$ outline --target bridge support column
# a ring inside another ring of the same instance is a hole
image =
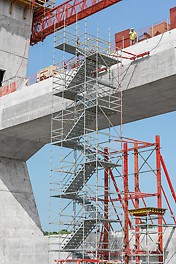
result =
[[[10,263],[17,264],[36,264],[40,263],[44,264],[48,264],[48,243],[47,238],[43,236],[35,202],[32,189],[26,164],[25,162],[4,158],[0,158],[0,259],[2,264]]]

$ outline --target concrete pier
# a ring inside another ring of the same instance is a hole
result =
[[[26,163],[22,161],[5,158],[0,158],[0,199],[1,203],[0,214],[0,259],[2,264],[10,263],[19,264],[25,263],[26,264],[48,263],[48,253],[47,246],[48,242],[46,237],[43,236],[34,198],[30,181]]]
[[[19,137],[15,134],[8,135],[4,131],[0,136],[1,147],[0,158],[0,199],[1,203],[0,212],[0,264],[36,264],[40,263],[44,264],[48,264],[48,240],[43,235],[34,197],[26,164],[27,159],[31,156],[43,146],[43,143],[33,141],[29,134],[26,140]],[[0,2],[0,35],[1,39],[0,44],[0,85],[7,85],[12,82],[16,82],[20,85],[26,76],[30,34],[32,19],[32,12],[15,3],[11,6],[12,1],[8,0]],[[2,123],[4,110],[3,104],[1,101],[1,121]],[[11,113],[10,116],[15,118],[15,114]],[[18,98],[16,102],[19,107]],[[5,118],[6,122],[10,118]]]
[[[10,9],[12,1],[9,0],[5,1],[0,1],[0,34],[1,38],[0,47],[0,70],[5,72],[3,80],[4,84],[8,84],[11,81],[17,81],[22,78],[26,77],[28,58],[29,45],[31,25],[32,21],[32,11],[26,9],[22,6],[18,5],[14,3]]]

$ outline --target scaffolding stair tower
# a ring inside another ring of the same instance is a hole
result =
[[[71,201],[84,208],[83,214],[79,216],[80,221],[77,227],[73,227],[63,241],[60,250],[62,252],[79,252],[79,248],[95,227],[105,222],[104,215],[100,209],[96,204],[96,199],[90,200],[84,189],[94,174],[101,170],[105,171],[122,165],[117,162],[113,162],[110,160],[105,160],[104,155],[99,144],[95,146],[91,135],[98,132],[96,120],[106,116],[106,118],[114,114],[120,113],[121,109],[121,99],[117,93],[117,87],[109,81],[106,87],[98,79],[99,73],[99,69],[103,67],[108,69],[119,62],[118,59],[113,57],[108,54],[92,49],[78,50],[76,46],[67,45],[62,43],[55,48],[77,55],[75,57],[75,69],[67,69],[64,78],[64,87],[62,87],[59,77],[55,76],[54,83],[54,95],[68,99],[73,101],[73,112],[65,110],[52,119],[63,124],[61,129],[55,128],[52,132],[52,144],[65,148],[69,151],[79,151],[83,157],[81,161],[77,158],[70,170],[70,176],[68,171],[66,176],[68,176],[66,184],[62,182],[62,189],[60,193],[52,196],[56,198],[65,199]],[[83,256],[87,255],[86,251]],[[100,148],[100,151],[96,148]],[[79,55],[76,53],[78,51]]]

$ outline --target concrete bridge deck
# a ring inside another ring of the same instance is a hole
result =
[[[146,57],[134,61],[122,60],[121,73],[121,79],[123,94],[123,122],[126,123],[166,113],[176,110],[176,90],[175,86],[176,76],[176,29],[142,42],[128,48],[126,50],[136,54],[146,51],[150,51],[150,55]],[[30,147],[27,152],[18,154],[12,151],[9,154],[9,158],[14,158],[25,161],[46,143],[50,142],[50,121],[51,113],[56,112],[69,105],[71,101],[54,96],[52,90],[52,77],[32,85],[23,87],[15,92],[6,96],[0,98],[1,105],[0,108],[0,134],[3,142],[14,138],[25,147],[30,141]],[[114,125],[118,125],[120,120],[115,116],[110,116]],[[117,75],[117,67],[113,66],[114,75]],[[7,151],[2,147],[2,152],[5,151],[4,156],[8,157]],[[102,123],[102,128],[106,128],[106,122]]]

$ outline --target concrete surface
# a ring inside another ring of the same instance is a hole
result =
[[[163,228],[163,239],[165,247],[164,248],[164,263],[167,264],[175,264],[176,262],[176,243],[175,228],[171,227],[167,228]],[[146,238],[145,234],[141,235],[141,249],[146,250],[152,250],[156,251],[157,249],[157,241],[156,230],[152,228],[149,232],[150,232],[150,236],[149,234],[148,239],[149,246],[147,245],[146,247]],[[122,248],[123,234],[120,232],[112,232],[109,238],[109,242],[110,244],[113,248],[115,251],[115,247]],[[69,256],[70,258],[72,257],[71,253],[67,252],[61,254],[60,252],[55,252],[50,254],[50,263],[54,263],[54,259],[59,259],[63,258],[63,259]],[[90,248],[90,250],[96,247],[96,238],[97,234],[96,233],[92,233],[87,237],[86,242],[87,248]],[[62,244],[63,236],[64,235],[57,237],[59,236],[52,236],[50,242],[53,243],[52,250],[58,250],[60,244],[61,245]],[[134,249],[135,242],[134,231],[129,231],[131,249]],[[156,257],[151,257],[149,263],[155,264],[159,263],[158,262]],[[142,263],[146,264],[146,258],[141,257]]]
[[[0,201],[1,205],[0,210],[0,263],[5,264],[36,264],[40,263],[44,264],[48,264],[48,242],[47,238],[43,236],[35,202],[27,168],[26,163],[20,161],[4,158],[0,158]]]
[[[136,53],[137,54],[141,52],[151,50],[150,56],[133,62],[126,60],[122,61],[121,73],[121,77],[123,93],[123,122],[127,123],[176,110],[176,106],[175,102],[176,94],[175,84],[176,78],[176,55],[175,51],[176,41],[176,30],[173,30],[162,35],[159,35],[151,39],[147,40],[128,48],[128,50]],[[0,114],[0,126],[1,130],[0,133],[8,136],[17,135],[17,137],[28,140],[30,134],[30,139],[44,144],[50,141],[50,117],[51,113],[58,111],[70,103],[69,100],[64,100],[61,98],[52,98],[52,78],[51,78],[27,87],[26,86],[14,93],[0,98],[1,107]],[[111,116],[111,120],[114,125],[119,125],[119,119],[115,116]],[[102,122],[100,129],[106,127],[106,122]],[[115,65],[113,71],[117,76],[117,68]]]
[[[8,84],[8,81],[16,81],[22,78],[26,77],[26,74],[28,58],[29,40],[32,20],[32,12],[28,10],[24,10],[24,7],[14,4],[12,9],[12,13],[10,15],[10,6],[11,0],[5,1],[0,1],[0,34],[1,38],[0,45],[0,69],[6,70],[4,78],[4,84]],[[24,18],[25,15],[25,20]]]
[[[0,146],[1,150],[0,157],[0,200],[1,204],[0,209],[0,263],[3,264],[48,264],[48,239],[43,235],[34,197],[26,164],[24,161],[26,160],[44,145],[40,142],[35,142],[31,139],[29,134],[26,140],[19,138],[16,133],[10,136],[5,132],[0,135]],[[27,64],[28,60],[29,39],[32,19],[32,12],[23,9],[25,8],[14,4],[10,15],[10,0],[0,1],[0,35],[1,39],[0,44],[0,69],[5,70],[4,81],[4,85],[14,81],[20,84],[20,80],[26,77]],[[1,105],[1,113],[4,112],[2,103]],[[11,112],[11,118],[15,114]],[[6,115],[5,120],[9,119]],[[15,102],[18,104],[18,100]]]
[[[28,173],[25,162],[44,145],[50,141],[50,130],[51,114],[66,108],[72,102],[58,97],[53,97],[52,86],[52,78],[51,78],[29,86],[25,86],[13,93],[0,98],[0,147],[1,151],[0,158],[0,196],[1,200],[0,223],[1,236],[0,253],[0,263],[5,264],[28,264],[47,263],[47,239],[42,234],[38,215]],[[176,91],[175,87],[176,75],[176,54],[175,50],[176,42],[176,30],[171,31],[140,43],[128,48],[130,52],[139,53],[149,50],[151,51],[150,56],[133,62],[126,60],[122,61],[121,73],[123,94],[123,119],[124,123],[130,122],[169,112],[176,110]],[[21,10],[16,4],[11,15],[9,13],[9,1],[1,1],[0,6],[0,35],[2,40],[0,44],[0,69],[6,69],[5,80],[16,76],[19,78],[26,77],[26,67],[27,63],[29,39],[28,28],[31,22],[30,12],[24,21]],[[120,120],[115,116],[111,116],[111,120],[114,125],[118,125]],[[169,253],[173,248],[173,255],[176,248],[172,244],[168,244]],[[104,119],[100,128],[105,128],[107,124]],[[117,68],[115,65],[113,69],[115,75],[117,76]],[[176,264],[171,259],[168,264]]]

